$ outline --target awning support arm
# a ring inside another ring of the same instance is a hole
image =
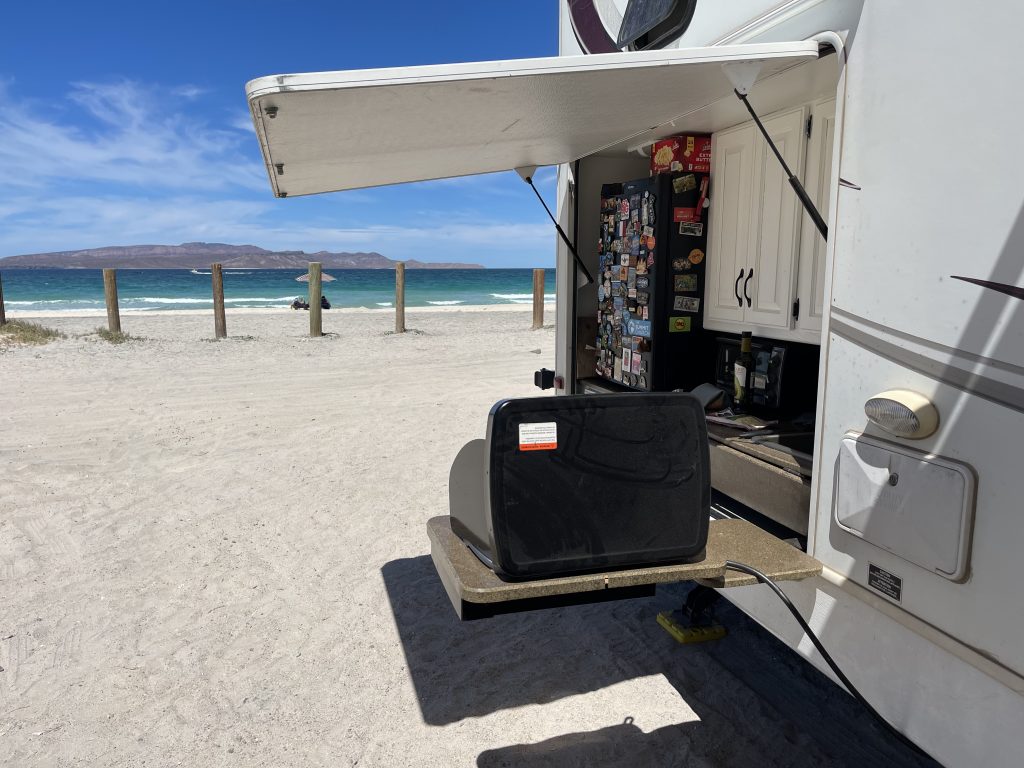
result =
[[[741,100],[753,119],[768,145],[772,150],[784,170],[793,189],[807,213],[824,239],[828,239],[828,227],[821,215],[799,180],[792,172],[748,101],[747,96],[738,89],[734,89],[736,96]]]
[[[537,167],[530,167],[528,168],[517,168],[516,171],[521,177],[532,189],[544,208],[555,227],[562,240],[572,255],[578,268],[586,278],[586,284],[594,283],[594,279],[587,269],[578,253],[557,221],[546,204],[533,182],[532,175]]]

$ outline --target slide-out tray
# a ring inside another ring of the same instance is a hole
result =
[[[463,619],[482,618],[504,613],[652,595],[656,584],[691,581],[718,588],[744,586],[757,583],[753,576],[725,569],[725,560],[741,562],[758,569],[774,580],[799,580],[818,575],[823,567],[817,560],[744,520],[711,520],[705,558],[702,562],[613,571],[521,582],[504,582],[484,565],[452,531],[448,515],[428,520],[431,554],[436,570],[459,617]]]

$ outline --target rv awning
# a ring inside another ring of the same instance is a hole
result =
[[[750,63],[759,66],[758,80],[818,56],[818,43],[807,41],[380,69],[270,76],[248,82],[247,96],[273,189],[277,196],[292,196],[493,172],[527,166],[542,166],[570,162],[665,125],[732,93],[733,87],[721,65]]]

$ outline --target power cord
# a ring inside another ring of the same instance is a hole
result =
[[[923,750],[886,720],[860,693],[835,662],[790,599],[773,580],[757,569],[746,564],[733,561],[725,561],[726,568],[748,574],[770,588],[783,602],[822,657],[852,696],[891,734],[917,754],[930,758]]]

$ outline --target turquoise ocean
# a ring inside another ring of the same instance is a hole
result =
[[[532,304],[532,269],[473,269],[427,270],[416,269],[406,271],[406,307]],[[102,270],[4,268],[0,260],[4,299],[8,310],[63,312],[104,309]],[[208,269],[187,270],[141,270],[119,269],[116,276],[121,311],[144,311],[212,308],[211,274]],[[228,308],[261,307],[287,307],[295,297],[306,295],[308,286],[295,280],[305,270],[225,269],[224,274],[225,302]],[[334,307],[359,307],[377,309],[393,306],[395,275],[394,270],[324,269],[337,280],[323,284],[323,291]],[[546,301],[554,301],[555,271],[549,268],[545,279]]]

